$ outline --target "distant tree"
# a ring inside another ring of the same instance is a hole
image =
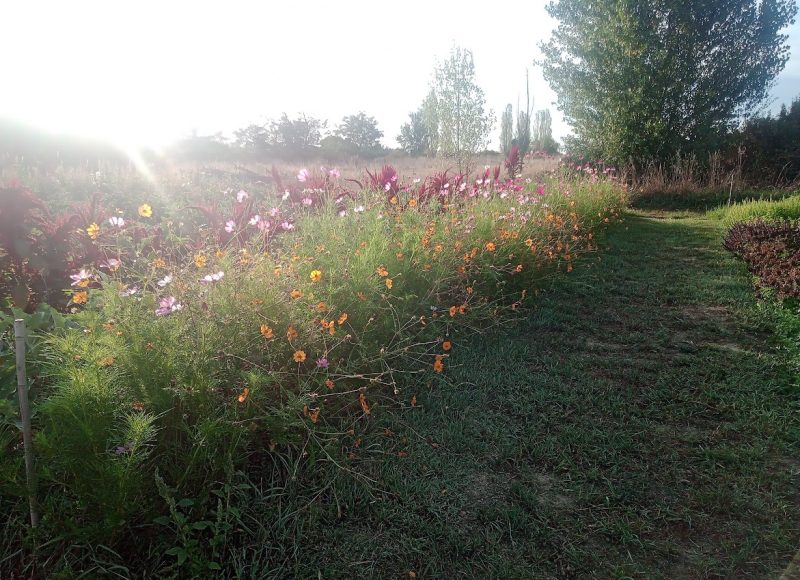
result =
[[[234,156],[235,151],[220,132],[213,135],[198,135],[195,131],[191,136],[177,141],[171,148],[172,152],[177,158],[194,161],[216,161],[227,160]]]
[[[537,151],[543,151],[550,154],[554,154],[558,152],[558,146],[552,135],[552,118],[549,109],[545,109],[537,111],[534,117],[533,129],[532,150]]]
[[[784,104],[776,118],[770,115],[750,119],[741,127],[734,146],[740,146],[742,153],[742,167],[744,175],[750,181],[771,185],[785,186],[794,183],[800,183],[800,96],[793,100],[789,108]]]
[[[528,79],[528,72],[526,69],[526,106],[524,111],[518,105],[517,118],[517,124],[513,142],[518,146],[521,158],[530,150],[531,140],[531,108]]]
[[[439,149],[439,122],[438,101],[435,90],[432,88],[423,101],[420,110],[422,117],[422,121],[426,129],[428,137],[428,147],[426,154],[430,156],[435,156]]]
[[[326,125],[324,121],[302,114],[295,119],[290,119],[284,112],[279,119],[271,121],[267,130],[267,142],[275,153],[287,159],[306,159],[313,155],[318,149],[322,131]]]
[[[797,11],[796,0],[553,0],[546,9],[558,24],[549,41],[541,44],[543,75],[557,94],[559,107],[575,131],[578,152],[614,162],[665,160],[680,152],[703,152],[715,147],[721,135],[757,110],[790,55],[786,35],[779,32],[793,22]]]
[[[262,156],[268,153],[270,148],[268,129],[262,125],[252,124],[245,127],[234,131],[235,140],[233,145],[246,155],[256,157]]]
[[[398,142],[406,153],[412,156],[420,156],[428,154],[430,149],[430,136],[428,128],[424,120],[424,110],[422,109],[409,114],[409,121],[402,125],[400,133],[397,138]]]
[[[338,128],[334,131],[334,135],[340,137],[353,146],[360,155],[365,156],[372,156],[381,154],[383,151],[380,140],[383,136],[383,132],[378,129],[376,118],[367,115],[362,111],[355,115],[351,115],[344,117]]]
[[[514,136],[513,112],[513,108],[511,104],[508,104],[503,113],[501,119],[501,126],[500,143],[502,151],[507,156],[511,149]]]
[[[468,170],[471,158],[487,146],[494,119],[493,111],[486,109],[485,97],[483,91],[475,82],[475,72],[472,52],[455,46],[451,51],[449,58],[437,64],[433,83],[438,121],[438,152],[443,155],[455,158],[460,172]]]
[[[330,162],[343,162],[358,155],[358,150],[354,145],[338,135],[328,135],[320,140],[320,155],[326,160]]]

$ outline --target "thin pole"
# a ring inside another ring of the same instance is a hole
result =
[[[16,349],[17,388],[22,424],[26,478],[28,489],[31,525],[36,528],[39,520],[39,515],[36,501],[35,472],[34,474],[31,416],[28,395],[28,388],[26,374],[26,328],[24,319],[15,319],[14,328]]]

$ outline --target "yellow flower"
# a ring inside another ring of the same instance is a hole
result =
[[[287,338],[290,342],[297,338],[298,334],[296,330],[293,326],[290,325],[287,330]]]
[[[298,363],[303,363],[306,359],[306,353],[302,350],[297,350],[293,355],[293,360]]]
[[[75,304],[83,304],[87,303],[88,299],[88,293],[85,291],[80,291],[72,294],[72,302]]]
[[[138,212],[139,216],[146,218],[151,218],[153,211],[150,205],[145,203],[138,207]]]
[[[293,289],[290,294],[290,295],[293,299],[297,299],[303,296],[302,292],[297,289]]]
[[[91,239],[94,240],[98,238],[100,233],[100,226],[96,223],[91,223],[86,230],[86,232]]]
[[[340,326],[344,324],[348,319],[348,314],[346,313],[342,313],[339,318],[338,321],[338,323]]]
[[[487,242],[485,245],[485,249],[489,252],[494,252],[496,249],[496,245],[492,242]]]
[[[267,339],[271,339],[274,337],[274,333],[270,326],[266,324],[262,324],[260,327],[260,333]]]
[[[207,263],[207,259],[205,255],[199,254],[194,257],[194,263],[197,268],[203,268],[205,267]]]
[[[393,285],[393,280],[390,278],[386,278],[385,282],[387,289],[392,289]]]
[[[452,347],[452,345],[451,341],[447,340],[443,342],[442,345],[443,350],[448,351],[450,351]]]
[[[217,249],[215,252],[215,256],[218,258],[220,258],[224,257],[225,253],[221,249]]]
[[[322,278],[322,272],[319,270],[312,270],[309,276],[312,282],[317,283],[315,282],[319,282]]]

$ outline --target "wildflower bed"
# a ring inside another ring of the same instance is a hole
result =
[[[611,178],[550,176],[538,183],[499,179],[499,168],[471,180],[446,173],[405,185],[391,167],[367,175],[367,183],[342,180],[336,171],[302,172],[287,183],[274,171],[273,186],[233,187],[216,196],[182,196],[182,203],[117,195],[106,208],[101,197],[59,223],[82,224],[59,234],[77,249],[69,255],[66,322],[42,340],[34,400],[37,463],[43,520],[38,538],[55,539],[54,561],[66,567],[62,551],[82,540],[116,547],[141,530],[166,525],[181,533],[181,510],[198,501],[213,508],[218,500],[209,491],[238,471],[255,481],[282,479],[297,463],[330,462],[345,471],[358,443],[345,446],[338,438],[352,436],[385,406],[417,406],[404,377],[447,374],[448,358],[466,336],[507,322],[552,272],[569,272],[580,253],[595,250],[594,229],[618,217],[625,193]],[[24,496],[17,433],[9,421],[2,426],[2,509],[9,516],[3,545],[14,552],[11,562],[25,572]],[[185,544],[171,552],[178,567],[196,556]],[[201,518],[195,534],[213,525]],[[25,299],[29,310],[35,305],[30,290]],[[33,200],[32,193],[16,188],[17,194]],[[215,569],[215,558],[200,559]]]

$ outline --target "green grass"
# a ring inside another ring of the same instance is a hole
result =
[[[305,529],[293,572],[299,575],[399,577],[413,570],[421,577],[757,577],[778,573],[789,561],[800,540],[800,427],[794,371],[775,348],[756,304],[745,268],[722,249],[719,226],[702,218],[660,219],[636,213],[608,234],[605,250],[541,296],[536,309],[525,323],[456,347],[451,363],[450,385],[422,383],[406,394],[417,393],[418,407],[396,414],[384,414],[362,442],[358,469],[376,480],[368,499],[344,478],[336,490],[339,518],[330,509],[325,524]]]

